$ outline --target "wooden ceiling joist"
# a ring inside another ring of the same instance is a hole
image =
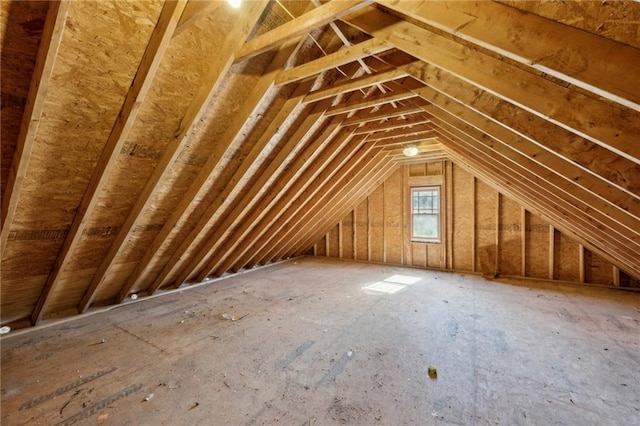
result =
[[[343,0],[339,1],[331,1],[262,35],[258,36],[247,42],[238,52],[236,56],[237,60],[247,59],[280,45],[294,38],[305,34],[338,18],[351,13],[371,3],[371,0]]]
[[[312,61],[284,71],[276,77],[276,84],[281,85],[287,84],[314,76],[328,70],[353,62],[357,60],[389,50],[391,47],[387,42],[376,39],[371,39],[349,47],[341,49],[336,52]]]
[[[48,9],[37,57],[25,106],[14,153],[1,206],[2,220],[0,235],[0,252],[4,253],[11,225],[13,221],[33,147],[40,122],[53,70],[62,38],[69,9],[70,2],[66,0],[51,2]]]
[[[174,134],[151,177],[147,182],[142,192],[138,197],[125,222],[100,265],[89,286],[86,290],[78,306],[78,311],[82,313],[89,307],[98,288],[105,278],[114,261],[118,255],[140,215],[147,207],[160,182],[171,169],[170,167],[176,160],[194,125],[200,120],[207,104],[233,62],[235,50],[242,44],[260,16],[266,5],[260,2],[252,3],[248,11],[238,21],[225,41],[225,53],[219,56],[217,61],[211,68],[205,80],[200,87],[181,122],[178,131]]]
[[[364,109],[369,109],[400,101],[405,101],[410,99],[416,97],[415,93],[401,86],[399,87],[394,87],[394,90],[389,92],[365,97],[355,101],[351,100],[343,104],[336,105],[330,108],[326,111],[326,115],[330,116],[347,113]]]
[[[388,130],[392,130],[400,128],[419,125],[428,123],[429,119],[425,114],[419,113],[408,114],[403,117],[394,117],[390,119],[375,123],[367,123],[355,129],[354,134],[368,134]]]
[[[380,84],[399,79],[408,75],[406,71],[396,68],[368,75],[353,79],[348,79],[334,83],[328,86],[311,92],[305,97],[304,102],[307,103],[315,102],[334,97],[338,95],[343,94],[373,86],[373,85]]]
[[[421,99],[412,98],[406,105],[398,106],[394,106],[390,104],[381,106],[374,113],[370,110],[364,110],[357,112],[351,117],[342,122],[344,126],[363,124],[364,123],[378,122],[398,117],[401,117],[422,112],[420,105],[426,103],[426,102]]]
[[[368,134],[367,139],[368,142],[383,140],[392,140],[395,138],[414,135],[420,135],[429,134],[425,138],[437,136],[432,126],[427,123],[424,124],[416,125],[383,131],[372,132]]]

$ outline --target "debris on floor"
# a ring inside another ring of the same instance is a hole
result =
[[[226,313],[222,313],[224,314],[221,314],[221,318],[225,320],[236,321],[237,321],[247,316],[247,315],[240,316],[236,315],[231,315]]]
[[[430,366],[427,368],[428,376],[432,379],[437,379],[437,371],[436,367]]]
[[[148,394],[143,400],[143,402],[146,402],[151,400],[154,396],[154,394],[152,393]]]
[[[194,402],[196,403],[192,404],[190,408],[189,408],[190,410],[195,408],[199,406],[200,405],[199,402]]]

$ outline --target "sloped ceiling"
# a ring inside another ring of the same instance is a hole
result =
[[[81,313],[93,306],[120,303],[134,293],[142,296],[300,254],[403,162],[451,159],[636,278],[640,278],[640,51],[640,2],[523,2],[297,1],[245,2],[238,11],[220,1],[98,1],[26,2],[2,1],[2,322],[20,326],[47,318]],[[400,154],[406,144],[418,145],[420,154],[410,159]]]

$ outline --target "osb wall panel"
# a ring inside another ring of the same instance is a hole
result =
[[[326,239],[323,237],[317,242],[315,246],[316,254],[318,256],[326,256]]]
[[[356,224],[356,250],[357,260],[369,260],[368,255],[368,212],[367,214],[368,206],[368,200],[364,200],[361,204],[357,206],[355,210]]]
[[[537,216],[527,212],[525,218],[525,258],[526,276],[531,277],[544,279],[549,278],[549,225]]]
[[[4,198],[6,183],[14,152],[35,62],[48,8],[48,1],[1,1],[0,6],[1,10],[0,25],[0,41],[1,45],[0,60],[2,67],[2,76],[0,80],[2,104],[2,112],[0,116],[0,141],[1,145],[0,184],[1,189],[0,196]]]
[[[453,270],[521,277],[523,261],[526,271],[525,277],[548,279],[550,262],[549,224],[535,215],[525,210],[523,219],[523,208],[513,200],[499,193],[454,164],[451,179],[453,202],[452,232],[453,238]],[[380,262],[376,244],[382,239],[387,264],[408,264],[412,266],[445,269],[445,255],[448,243],[445,238],[443,244],[410,243],[408,207],[403,209],[402,202],[409,203],[408,190],[410,177],[437,176],[445,170],[441,161],[427,164],[414,164],[401,167],[342,221],[343,258],[352,259],[351,248],[346,249],[346,241],[356,240],[357,260],[367,260],[367,232],[370,228],[371,260]],[[554,279],[578,282],[581,276],[580,267],[579,246],[575,241],[555,230],[553,254]],[[585,249],[584,274],[586,284],[613,285],[613,265]],[[621,272],[619,285],[629,287],[640,285]],[[324,237],[317,244],[319,255],[325,256]],[[376,223],[384,217],[384,231]],[[496,240],[498,244],[497,272],[496,267]],[[472,271],[474,255],[476,271]],[[443,209],[448,204],[443,198]],[[444,228],[443,237],[448,234]],[[446,189],[441,194],[446,197]],[[336,255],[330,250],[330,256]]]
[[[411,243],[412,259],[412,266],[421,267],[427,267],[427,245],[423,243]]]
[[[328,257],[339,257],[339,246],[340,242],[338,225],[335,225],[330,231],[328,235],[329,248],[328,253]]]
[[[640,288],[640,280],[637,279],[627,274],[623,271],[620,271],[620,287],[625,288]]]
[[[613,285],[613,266],[607,261],[597,254],[592,252],[587,249],[584,249],[585,282],[598,283],[609,285]]]
[[[342,225],[342,258],[353,259],[353,236],[354,228],[353,230],[354,223],[353,212],[349,212],[341,221]]]
[[[579,281],[580,277],[579,266],[579,244],[570,238],[556,230],[554,232],[554,279],[566,281]]]
[[[49,88],[29,165],[4,256],[2,272],[3,318],[5,305],[9,306],[14,295],[23,291],[11,281],[11,277],[42,275],[41,268],[48,273],[57,255],[75,213],[73,206],[78,206],[134,75],[163,3],[150,1],[139,3],[98,1],[71,2],[61,45],[51,77],[53,83]],[[68,298],[70,306],[78,302]],[[30,314],[29,310],[22,312],[22,316]],[[29,259],[28,265],[19,259]],[[122,46],[122,40],[127,40],[126,45]]]
[[[476,218],[475,222],[476,236],[476,269],[486,275],[494,275],[495,271],[497,250],[496,243],[496,223],[497,225],[496,210],[498,193],[492,188],[480,180],[476,180]]]
[[[453,196],[453,269],[463,271],[473,272],[473,256],[474,252],[472,248],[473,243],[474,223],[474,177],[466,171],[454,164],[452,176]]]
[[[118,158],[115,170],[111,173],[105,189],[100,197],[100,205],[105,206],[93,215],[93,220],[120,226],[124,221],[180,125],[212,62],[215,58],[215,51],[221,47],[220,38],[227,26],[221,21],[218,26],[212,25],[204,28],[197,23],[172,40],[162,61],[145,100],[141,107],[136,121]],[[154,198],[152,204],[153,215],[144,216],[137,224],[147,229],[138,236],[140,244],[144,244],[155,235],[158,227],[150,227],[151,224],[161,224],[168,211],[168,207]],[[124,250],[122,260],[127,261],[129,252]],[[173,202],[177,202],[177,196],[175,192]]]
[[[403,197],[402,168],[398,168],[383,184],[384,196],[384,218],[385,262],[393,264],[403,264],[403,234],[404,228],[407,224],[403,217],[406,210],[402,205]]]
[[[522,245],[521,230],[524,225],[521,222],[521,209],[518,204],[507,197],[501,196],[500,201],[499,242],[499,271],[501,274],[517,276],[522,274]]]

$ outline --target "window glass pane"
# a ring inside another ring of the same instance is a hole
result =
[[[438,238],[438,214],[414,214],[413,217],[413,236],[417,238]]]

